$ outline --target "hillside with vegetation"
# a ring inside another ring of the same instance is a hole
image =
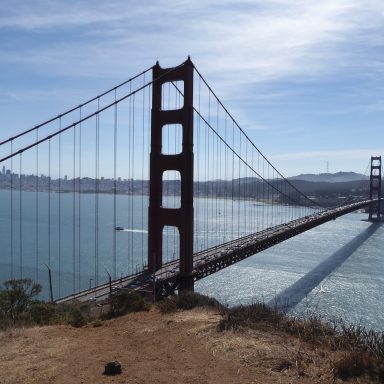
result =
[[[188,293],[170,297],[153,305],[136,292],[119,292],[104,303],[69,303],[62,305],[44,303],[35,299],[40,287],[29,280],[7,282],[0,294],[0,382],[7,384],[26,383],[88,384],[99,383],[230,383],[379,383],[384,381],[384,335],[340,322],[324,322],[319,316],[313,315],[304,318],[292,317],[260,303],[247,306],[228,309],[213,299],[193,293]],[[104,374],[105,363],[117,361],[121,364],[122,372],[111,377]]]

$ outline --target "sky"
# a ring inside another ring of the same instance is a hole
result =
[[[350,171],[364,173],[371,155],[384,155],[384,0],[271,0],[235,1],[221,0],[189,1],[79,0],[0,0],[0,140],[6,139],[106,90],[159,61],[164,68],[178,65],[190,55],[193,62],[240,125],[266,157],[286,176],[307,173]]]

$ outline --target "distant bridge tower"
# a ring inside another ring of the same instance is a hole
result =
[[[369,221],[379,221],[381,217],[382,209],[381,204],[382,206],[381,199],[381,156],[375,156],[377,157],[372,156],[371,159],[370,187],[370,199],[372,200],[378,199],[375,203],[370,205],[369,214]]]
[[[161,269],[163,262],[163,232],[164,226],[173,226],[178,227],[180,243],[180,275],[179,290],[193,290],[194,284],[192,273],[193,267],[193,64],[189,58],[181,66],[173,68],[161,68],[158,62],[153,69],[153,75],[151,129],[150,179],[149,217],[148,228],[148,261],[149,271],[153,272]],[[163,173],[169,170],[174,170],[180,172],[181,184],[181,203],[180,208],[174,209],[163,207]],[[163,96],[163,84],[182,80],[184,84],[184,105],[179,109],[166,111],[162,104]],[[163,154],[162,147],[163,127],[170,124],[180,124],[182,128],[182,152],[177,154]]]

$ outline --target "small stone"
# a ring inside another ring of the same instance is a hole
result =
[[[121,363],[117,361],[113,361],[115,362],[108,362],[105,366],[104,375],[112,375],[121,374],[122,370],[121,365]]]

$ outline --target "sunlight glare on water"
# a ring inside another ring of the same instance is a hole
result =
[[[308,311],[314,311],[323,315],[327,318],[342,318],[347,321],[384,331],[384,303],[381,297],[384,286],[384,225],[365,221],[367,215],[363,213],[352,213],[313,229],[264,251],[198,282],[196,288],[198,292],[213,296],[228,306],[233,306],[260,301],[267,303],[279,302],[288,307],[290,312],[302,315]]]

